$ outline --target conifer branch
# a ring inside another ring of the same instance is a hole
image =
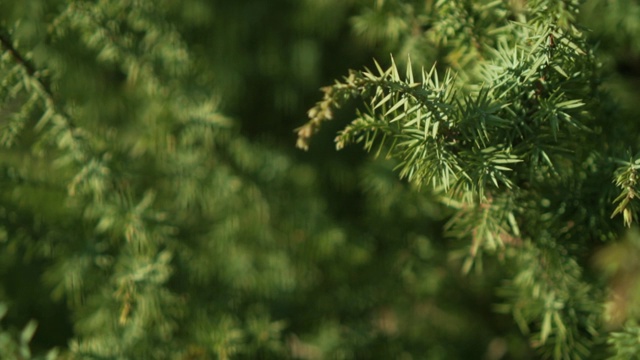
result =
[[[0,28],[0,42],[5,49],[10,53],[12,57],[24,70],[33,83],[40,91],[48,109],[52,109],[64,119],[67,126],[72,130],[77,127],[76,126],[70,116],[55,103],[53,93],[48,83],[47,83],[40,77],[39,72],[35,65],[24,56],[14,45],[6,30]]]
[[[2,45],[12,56],[26,71],[30,76],[36,77],[36,70],[33,64],[29,61],[14,47],[12,42],[10,38],[6,35],[6,31],[4,29],[0,29],[0,42]],[[43,87],[48,94],[51,95],[51,91],[43,83]]]

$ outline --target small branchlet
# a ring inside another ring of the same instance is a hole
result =
[[[610,218],[622,213],[625,226],[630,227],[633,221],[633,219],[638,217],[638,205],[637,200],[639,191],[638,186],[637,172],[640,167],[640,158],[624,161],[620,160],[616,161],[622,165],[616,170],[614,182],[621,191],[619,195],[614,201],[617,205]]]

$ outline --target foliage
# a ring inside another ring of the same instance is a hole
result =
[[[480,319],[484,313],[458,311],[482,295],[481,289],[467,289],[457,275],[457,266],[438,256],[442,246],[431,241],[431,223],[442,219],[430,198],[412,196],[406,186],[395,183],[388,167],[365,163],[330,164],[322,154],[304,164],[289,145],[294,118],[322,75],[336,65],[325,49],[343,48],[345,63],[360,62],[358,47],[343,43],[346,19],[354,4],[342,1],[278,1],[276,15],[262,1],[240,2],[215,1],[159,2],[109,0],[101,1],[0,2],[2,55],[0,186],[1,301],[7,303],[7,338],[34,318],[38,323],[29,352],[43,358],[53,346],[52,357],[65,359],[320,358],[388,357],[429,353],[431,358],[465,357],[483,350],[495,332],[479,337],[462,325]],[[2,354],[28,353],[27,338],[1,343]],[[325,194],[344,194],[344,203],[325,200]],[[317,14],[330,14],[336,21],[328,23]],[[421,214],[426,211],[435,215],[427,223]],[[429,322],[440,318],[447,326]],[[445,288],[461,292],[440,292]]]
[[[310,359],[393,358],[460,359],[625,357],[637,350],[637,234],[623,229],[636,221],[637,126],[632,122],[636,92],[620,74],[634,74],[633,59],[638,53],[634,2],[526,1],[301,0],[247,1],[38,0],[0,3],[0,318],[0,359]],[[352,71],[345,79],[323,89],[325,97],[309,112],[310,122],[298,129],[300,148],[316,142],[305,154],[291,147],[291,131],[320,84],[373,57],[372,70]],[[342,157],[331,156],[322,125],[337,130]],[[345,146],[356,142],[379,155],[374,161]],[[609,31],[617,19],[624,19],[619,39]],[[357,118],[344,127],[345,115],[354,110]]]
[[[439,66],[431,65],[417,74],[410,58],[406,63],[406,76],[393,59],[386,70],[376,62],[376,70],[351,71],[343,80],[322,89],[325,96],[308,112],[309,121],[298,129],[298,147],[308,149],[310,139],[334,114],[334,110],[355,99],[360,104],[355,117],[335,138],[337,150],[350,143],[362,143],[365,149],[395,160],[400,178],[433,193],[434,197],[455,210],[447,225],[448,235],[468,244],[466,272],[487,253],[499,257],[507,277],[499,292],[504,302],[497,309],[511,313],[520,328],[545,358],[582,358],[602,356],[599,344],[606,340],[617,347],[618,353],[631,353],[628,337],[608,331],[603,310],[605,288],[589,267],[590,258],[603,241],[613,241],[621,232],[619,224],[607,220],[621,213],[628,228],[637,217],[636,160],[617,160],[638,140],[631,120],[619,116],[614,98],[604,85],[607,68],[603,68],[586,29],[578,23],[579,3],[574,1],[487,2],[439,1],[424,7],[407,2],[403,5],[429,19],[429,27],[420,34],[436,50],[418,57],[441,62]],[[629,21],[624,29],[632,33],[637,20]],[[611,264],[624,261],[619,255],[606,261]],[[629,295],[629,306],[634,306],[637,297]],[[400,38],[392,31],[385,32],[395,39]],[[586,9],[598,9],[598,5],[588,4]],[[635,319],[633,315],[625,314],[624,319]],[[637,278],[635,270],[627,274]]]
[[[46,356],[40,357],[32,357],[29,343],[37,327],[37,323],[32,320],[24,327],[17,337],[17,341],[11,334],[0,327],[0,349],[2,349],[1,359],[13,359],[17,360],[26,359],[43,359],[48,360],[55,359],[58,353],[54,350],[49,351]],[[7,306],[4,304],[0,304],[0,321],[7,314]]]

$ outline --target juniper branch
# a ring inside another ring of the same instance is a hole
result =
[[[15,62],[21,66],[25,71],[29,78],[40,91],[41,95],[43,96],[47,106],[53,109],[56,113],[64,118],[67,126],[72,130],[76,128],[76,126],[69,115],[62,109],[58,106],[54,100],[54,96],[49,84],[44,81],[40,76],[40,73],[35,65],[22,54],[13,43],[12,39],[7,35],[7,31],[0,27],[0,42],[5,49],[10,53]]]

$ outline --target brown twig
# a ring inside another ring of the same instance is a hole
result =
[[[0,42],[4,48],[8,51],[18,64],[19,64],[24,68],[28,75],[32,77],[38,81],[43,89],[49,97],[53,97],[53,95],[48,85],[49,84],[44,83],[37,73],[36,67],[19,52],[13,44],[11,40],[4,31],[0,31]]]
[[[3,29],[0,29],[0,44],[10,53],[13,58],[26,72],[28,76],[34,80],[43,92],[47,102],[54,108],[56,112],[64,117],[67,125],[70,129],[74,129],[77,127],[69,115],[62,109],[58,106],[54,100],[54,96],[49,85],[41,78],[36,67],[27,59],[26,59],[14,45],[11,39]]]

